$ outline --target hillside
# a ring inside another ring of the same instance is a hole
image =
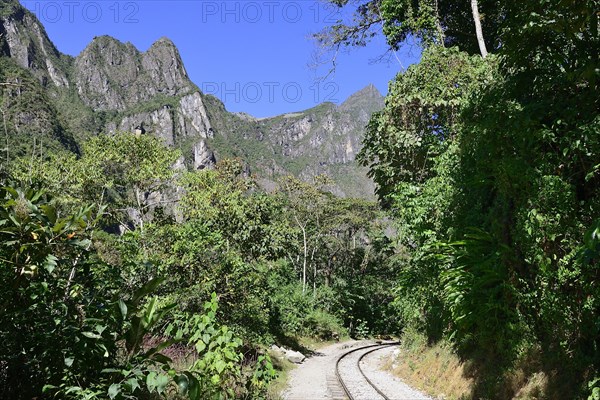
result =
[[[108,36],[97,37],[76,57],[64,55],[51,42],[40,22],[15,0],[0,5],[0,59],[2,63],[2,102],[7,118],[7,134],[12,140],[8,147],[17,149],[7,158],[26,155],[42,141],[51,147],[77,152],[81,141],[94,135],[132,130],[141,124],[146,133],[163,139],[166,145],[182,149],[187,167],[198,169],[209,167],[218,159],[238,156],[266,189],[273,188],[278,177],[290,174],[309,181],[317,174],[328,174],[336,183],[332,190],[340,196],[373,197],[374,186],[364,170],[356,164],[355,157],[361,146],[365,126],[372,112],[383,108],[383,98],[374,86],[369,86],[353,95],[339,106],[327,102],[310,109],[264,119],[256,119],[248,115],[228,112],[221,101],[212,96],[203,94],[190,79],[175,44],[167,38],[160,39],[143,53],[129,43],[122,43]]]

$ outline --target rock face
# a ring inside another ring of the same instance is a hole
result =
[[[75,59],[75,84],[79,94],[84,103],[94,109],[103,111],[110,110],[122,111],[153,99],[159,95],[173,97],[189,93],[194,87],[188,77],[176,47],[170,40],[164,38],[154,43],[147,52],[141,53],[130,43],[124,44],[115,39],[108,36],[102,36],[94,39]]]
[[[45,86],[52,84],[59,87],[69,86],[69,82],[66,74],[62,69],[66,60],[61,60],[61,55],[49,39],[43,27],[35,16],[20,6],[17,0],[3,1],[0,11],[0,53],[11,58],[21,67],[28,70]]]
[[[305,111],[258,120],[250,118],[246,115],[221,113],[213,117],[213,123],[217,132],[222,133],[227,139],[226,147],[218,142],[213,144],[218,157],[235,155],[251,161],[251,168],[261,177],[261,185],[266,188],[275,187],[275,182],[280,175],[291,174],[310,181],[315,175],[327,174],[336,182],[333,192],[339,196],[373,197],[374,184],[366,175],[366,169],[359,167],[356,162],[356,156],[362,147],[365,127],[372,113],[384,107],[383,97],[374,86],[370,85],[349,98],[339,106],[329,103],[325,103]]]
[[[355,161],[364,133],[364,128],[372,112],[383,108],[383,96],[371,85],[353,95],[339,107],[327,102],[305,111],[260,120],[243,113],[229,113],[218,99],[203,94],[190,80],[177,49],[169,39],[161,38],[145,52],[141,52],[130,43],[124,43],[107,36],[96,37],[76,58],[60,54],[48,38],[44,29],[34,15],[27,11],[15,0],[5,0],[0,5],[0,57],[19,66],[24,74],[31,74],[43,89],[35,101],[39,109],[48,109],[42,120],[39,112],[26,111],[15,113],[14,126],[48,126],[47,121],[52,120],[52,131],[46,134],[60,139],[65,147],[72,149],[77,145],[64,143],[68,137],[82,138],[99,133],[117,134],[123,131],[131,132],[142,123],[146,134],[161,137],[166,145],[181,148],[185,157],[184,164],[193,169],[211,168],[219,158],[240,157],[265,188],[273,188],[281,175],[293,174],[307,180],[318,174],[329,174],[337,183],[334,192],[340,195],[370,197],[373,193],[373,183]],[[18,104],[19,91],[5,91],[1,94],[10,96],[6,104]],[[64,120],[56,117],[59,112]]]
[[[184,136],[199,136],[206,139],[206,138],[213,137],[213,132],[202,97],[199,92],[195,92],[182,98],[179,103],[179,117],[178,124],[179,132]]]
[[[60,54],[49,40],[43,27],[33,15],[21,7],[17,0],[5,0],[0,5],[0,83],[0,103],[3,115],[3,130],[6,128],[8,147],[5,158],[12,159],[21,156],[51,149],[66,149],[77,152],[78,148],[75,138],[65,127],[64,120],[59,117],[55,102],[59,92],[69,90],[69,82],[65,67],[69,62],[69,58]]]
[[[154,43],[146,52],[142,53],[129,43],[124,44],[108,36],[96,37],[74,60],[74,68],[75,86],[80,97],[86,105],[97,111],[117,113],[115,117],[106,125],[106,131],[112,134],[120,132],[132,132],[136,126],[143,125],[146,133],[162,138],[167,146],[181,147],[186,143],[194,142],[191,151],[185,155],[187,164],[197,169],[209,167],[215,164],[215,158],[204,139],[212,138],[214,134],[202,94],[190,80],[184,67],[177,49],[169,39],[163,38]]]
[[[209,149],[205,141],[201,140],[193,146],[193,165],[194,169],[200,169],[209,168],[215,165],[216,161],[214,154],[214,152]]]
[[[146,133],[162,138],[165,144],[169,146],[174,146],[175,142],[175,122],[173,109],[170,106],[166,105],[157,110],[129,115],[122,118],[118,123],[112,122],[107,125],[107,131],[111,134],[116,134],[119,132],[133,132],[135,127],[143,123]]]

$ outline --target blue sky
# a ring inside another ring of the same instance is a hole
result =
[[[125,42],[130,42],[143,52],[155,41],[164,36],[170,38],[178,47],[190,78],[204,91],[222,99],[229,111],[243,111],[259,117],[270,116],[310,108],[324,101],[339,103],[371,82],[385,95],[389,80],[411,63],[418,61],[419,51],[416,46],[405,46],[387,62],[372,63],[386,51],[384,38],[380,35],[367,47],[345,52],[338,56],[336,72],[320,83],[316,78],[326,75],[332,65],[328,64],[315,68],[315,55],[319,50],[311,35],[346,15],[335,14],[319,0],[281,1],[194,0],[182,1],[151,0],[133,1],[21,0],[22,4],[36,14],[44,25],[51,39],[62,53],[78,55],[94,37],[107,34]]]

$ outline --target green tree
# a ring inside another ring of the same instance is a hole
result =
[[[324,48],[338,52],[343,47],[365,46],[374,37],[382,31],[391,50],[397,50],[408,38],[415,38],[422,46],[439,45],[448,47],[457,46],[471,54],[479,53],[484,56],[481,46],[496,49],[500,41],[501,25],[506,16],[506,7],[501,3],[491,0],[474,2],[447,0],[365,0],[351,3],[347,0],[331,0],[327,2],[341,11],[346,11],[352,4],[353,16],[351,21],[340,20],[314,36]],[[486,32],[485,38],[481,32]]]
[[[144,221],[150,219],[153,211],[173,203],[165,194],[173,190],[171,183],[175,174],[173,166],[180,155],[177,150],[169,149],[158,139],[147,135],[139,137],[128,133],[122,133],[112,136],[103,135],[94,137],[83,143],[81,157],[65,152],[51,153],[45,157],[35,158],[23,158],[17,161],[12,172],[16,179],[43,186],[53,193],[57,193],[56,201],[73,209],[82,201],[106,206],[105,211],[108,221],[115,222],[126,228],[130,220],[143,229]]]
[[[598,313],[588,312],[598,296],[585,282],[594,281],[578,257],[587,229],[597,217],[598,141],[598,53],[599,45],[597,5],[590,1],[579,2],[513,1],[503,3],[483,1],[477,3],[439,2],[435,12],[426,15],[442,23],[444,42],[435,39],[434,24],[412,25],[410,14],[424,10],[425,2],[398,2],[379,18],[392,49],[411,35],[420,37],[424,49],[422,63],[407,70],[392,82],[385,109],[371,118],[361,158],[370,168],[381,200],[392,209],[398,221],[400,274],[397,304],[405,324],[413,321],[432,338],[445,336],[453,339],[463,354],[480,362],[479,378],[474,396],[494,397],[503,373],[522,353],[541,358],[545,368],[561,376],[562,385],[549,384],[548,393],[562,398],[584,396],[587,377],[597,376],[598,357],[596,340]],[[336,26],[334,45],[365,44],[347,39],[368,25],[366,15],[383,9],[386,2],[371,1],[359,6],[355,24]],[[460,35],[460,26],[471,26],[480,19],[482,27],[476,35]],[[472,58],[480,44],[480,54],[485,55],[484,44],[494,56]],[[488,363],[490,355],[497,361],[494,366]]]
[[[301,254],[296,259],[297,261],[302,260],[301,267],[302,290],[305,294],[307,287],[307,273],[313,266],[313,292],[316,288],[316,273],[317,269],[316,254],[319,250],[323,233],[321,229],[324,210],[327,203],[332,195],[322,190],[329,181],[326,177],[315,177],[315,185],[310,184],[291,176],[286,176],[282,181],[280,185],[281,189],[285,196],[289,207],[285,210],[290,218],[290,224],[296,226],[301,233],[301,244],[298,246],[301,250]]]
[[[92,377],[105,363],[104,355],[109,349],[98,345],[83,333],[93,329],[95,318],[102,316],[101,299],[113,294],[116,286],[110,272],[89,262],[90,244],[88,228],[93,221],[90,208],[80,209],[76,214],[60,218],[58,212],[47,200],[44,192],[27,189],[4,187],[0,191],[0,244],[0,278],[6,287],[0,296],[0,314],[1,394],[3,398],[29,398],[40,394],[44,384],[59,385],[64,380],[80,379],[82,383],[89,382]]]

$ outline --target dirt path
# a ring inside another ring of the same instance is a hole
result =
[[[322,348],[289,373],[288,386],[282,394],[284,400],[314,400],[341,399],[345,398],[340,390],[335,377],[335,365],[337,358],[350,349],[374,343],[373,341],[347,341]],[[370,378],[374,376],[378,384],[386,388],[385,393],[393,393],[392,398],[396,400],[428,400],[428,397],[412,389],[388,372],[380,370],[383,363],[384,358],[391,356],[391,351],[383,350],[370,357],[361,365]]]

